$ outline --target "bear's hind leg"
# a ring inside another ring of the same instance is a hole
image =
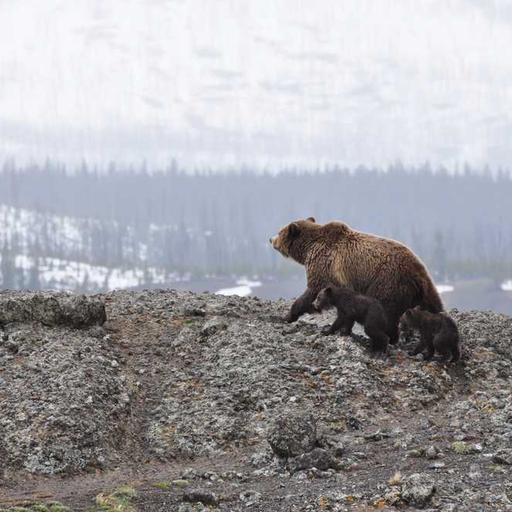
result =
[[[375,351],[386,352],[389,342],[389,337],[385,332],[380,330],[374,331],[371,329],[366,329],[365,327],[365,332],[372,342],[372,350]]]
[[[399,321],[400,317],[395,314],[391,314],[387,311],[387,320],[386,333],[389,338],[389,343],[393,345],[397,344],[399,339]]]
[[[458,361],[460,358],[460,350],[458,344],[459,343],[455,343],[452,347],[451,353],[452,351],[452,356],[450,362],[450,363],[454,363]]]
[[[340,329],[340,334],[343,336],[350,336],[352,333],[353,327],[355,323],[355,321],[353,318],[347,317]]]
[[[460,355],[458,347],[457,341],[454,342],[453,338],[448,334],[443,333],[439,333],[434,337],[433,341],[433,345],[438,353],[442,355],[444,362],[455,362],[459,359]]]
[[[336,319],[331,326],[327,326],[322,329],[322,333],[325,335],[330,335],[335,333],[339,330],[341,335],[350,335],[352,331],[354,320],[350,318],[346,317],[342,314],[338,313],[338,315]]]
[[[425,361],[429,361],[433,358],[435,350],[434,351],[434,346],[431,342],[430,344],[427,344],[427,349],[423,356]]]
[[[389,337],[386,333],[383,325],[380,325],[380,322],[373,322],[371,318],[367,318],[367,321],[365,322],[364,331],[367,336],[371,339],[372,343],[372,350],[385,352],[387,349],[389,341]]]
[[[386,352],[390,338],[386,332],[388,325],[386,314],[380,303],[374,303],[369,306],[363,321],[364,331],[371,340],[372,342],[372,349],[375,351],[379,351]]]

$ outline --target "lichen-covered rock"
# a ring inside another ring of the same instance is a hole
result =
[[[273,451],[280,457],[296,457],[311,451],[315,446],[317,442],[317,432],[315,419],[311,413],[291,412],[286,412],[281,414],[274,420],[274,424],[269,431],[267,439]]]
[[[339,469],[340,465],[334,456],[326,450],[321,448],[313,448],[312,450],[289,460],[289,465],[292,471],[296,472],[297,471],[313,468],[324,471],[331,469]]]
[[[213,493],[209,491],[201,489],[187,489],[183,494],[183,501],[191,503],[201,503],[208,506],[217,506],[219,503],[217,496]]]
[[[508,466],[512,466],[512,449],[501,449],[501,450],[494,454],[493,457],[493,461],[499,464],[505,465]]]
[[[0,371],[3,379],[0,385],[0,450],[6,454],[2,464],[35,473],[51,474],[60,473],[73,473],[89,467],[102,467],[116,458],[110,447],[119,440],[123,427],[123,418],[127,417],[130,395],[117,368],[111,364],[117,357],[115,350],[105,345],[102,339],[90,336],[86,331],[65,329],[61,327],[48,328],[36,325],[12,325],[5,328],[10,341],[17,346],[16,358],[0,345]]]
[[[38,322],[44,325],[49,326],[63,325],[75,328],[79,328],[94,325],[102,325],[106,320],[105,304],[99,297],[88,297],[84,295],[75,295],[62,292],[1,292],[0,297],[0,325],[15,323]]]
[[[227,328],[227,324],[225,320],[220,317],[214,317],[206,321],[201,330],[201,335],[204,337],[208,337],[214,334]]]
[[[419,474],[415,473],[403,479],[401,495],[404,502],[415,507],[423,508],[429,505],[435,493],[436,489],[432,479],[430,475],[423,473]]]

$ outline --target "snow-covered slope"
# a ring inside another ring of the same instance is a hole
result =
[[[0,205],[0,287],[6,282],[3,273],[9,273],[8,280],[10,287],[22,288],[31,287],[88,291],[106,290],[156,285],[186,279],[188,275],[182,275],[146,263],[147,245],[141,241],[126,239],[122,252],[132,257],[122,263],[113,261],[108,264],[98,264],[101,255],[94,252],[105,243],[100,237],[105,237],[109,228],[116,227],[115,223],[109,226],[92,219],[78,219],[45,214],[33,211]],[[98,233],[101,229],[97,244],[91,241],[91,233]],[[154,225],[150,231],[158,232],[159,228]],[[125,227],[125,231],[129,232],[131,228]]]
[[[161,284],[174,280],[183,279],[179,276],[166,274],[163,270],[152,267],[126,269],[94,265],[82,262],[61,260],[62,259],[44,257],[40,258],[33,258],[23,255],[16,255],[15,260],[15,267],[24,271],[27,276],[36,264],[39,272],[39,285],[41,289],[92,291],[122,289]]]

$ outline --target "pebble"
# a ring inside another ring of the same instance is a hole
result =
[[[205,505],[218,507],[219,501],[216,495],[212,492],[200,489],[191,489],[184,491],[183,497],[183,501],[191,503],[201,503]]]
[[[177,487],[182,488],[186,487],[191,483],[187,480],[185,479],[177,479],[171,481],[171,484]]]
[[[512,465],[512,449],[503,449],[498,452],[494,454],[492,459],[495,463],[509,466]]]

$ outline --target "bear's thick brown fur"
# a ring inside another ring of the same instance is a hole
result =
[[[314,218],[310,218],[293,222],[282,228],[277,235],[270,239],[274,248],[284,255],[305,266],[307,277],[307,289],[294,303],[285,320],[289,322],[295,321],[304,313],[313,312],[312,303],[321,289],[329,285],[346,286],[359,293],[375,298],[381,302],[386,312],[388,323],[387,333],[392,344],[398,341],[398,326],[400,317],[406,310],[419,305],[430,312],[437,313],[443,310],[442,301],[424,265],[410,249],[397,241],[354,230],[342,222],[330,222],[323,225],[316,223]]]
[[[460,358],[459,341],[459,334],[457,326],[454,320],[445,313],[431,313],[427,311],[423,311],[418,305],[414,308],[406,311],[402,316],[400,320],[400,328],[407,330],[418,330],[420,334],[420,342],[409,355],[416,355],[425,351],[424,356],[424,360],[430,360],[436,351],[446,359],[451,355],[451,362],[455,362]]]
[[[327,329],[323,331],[326,335],[333,334],[338,331],[343,335],[350,335],[355,321],[364,326],[364,331],[371,340],[373,350],[386,351],[389,339],[388,335],[386,334],[387,326],[386,314],[380,302],[374,298],[359,294],[346,287],[339,287],[329,286],[320,291],[313,304],[314,310],[321,311],[334,306],[337,310],[337,317],[333,324]]]

